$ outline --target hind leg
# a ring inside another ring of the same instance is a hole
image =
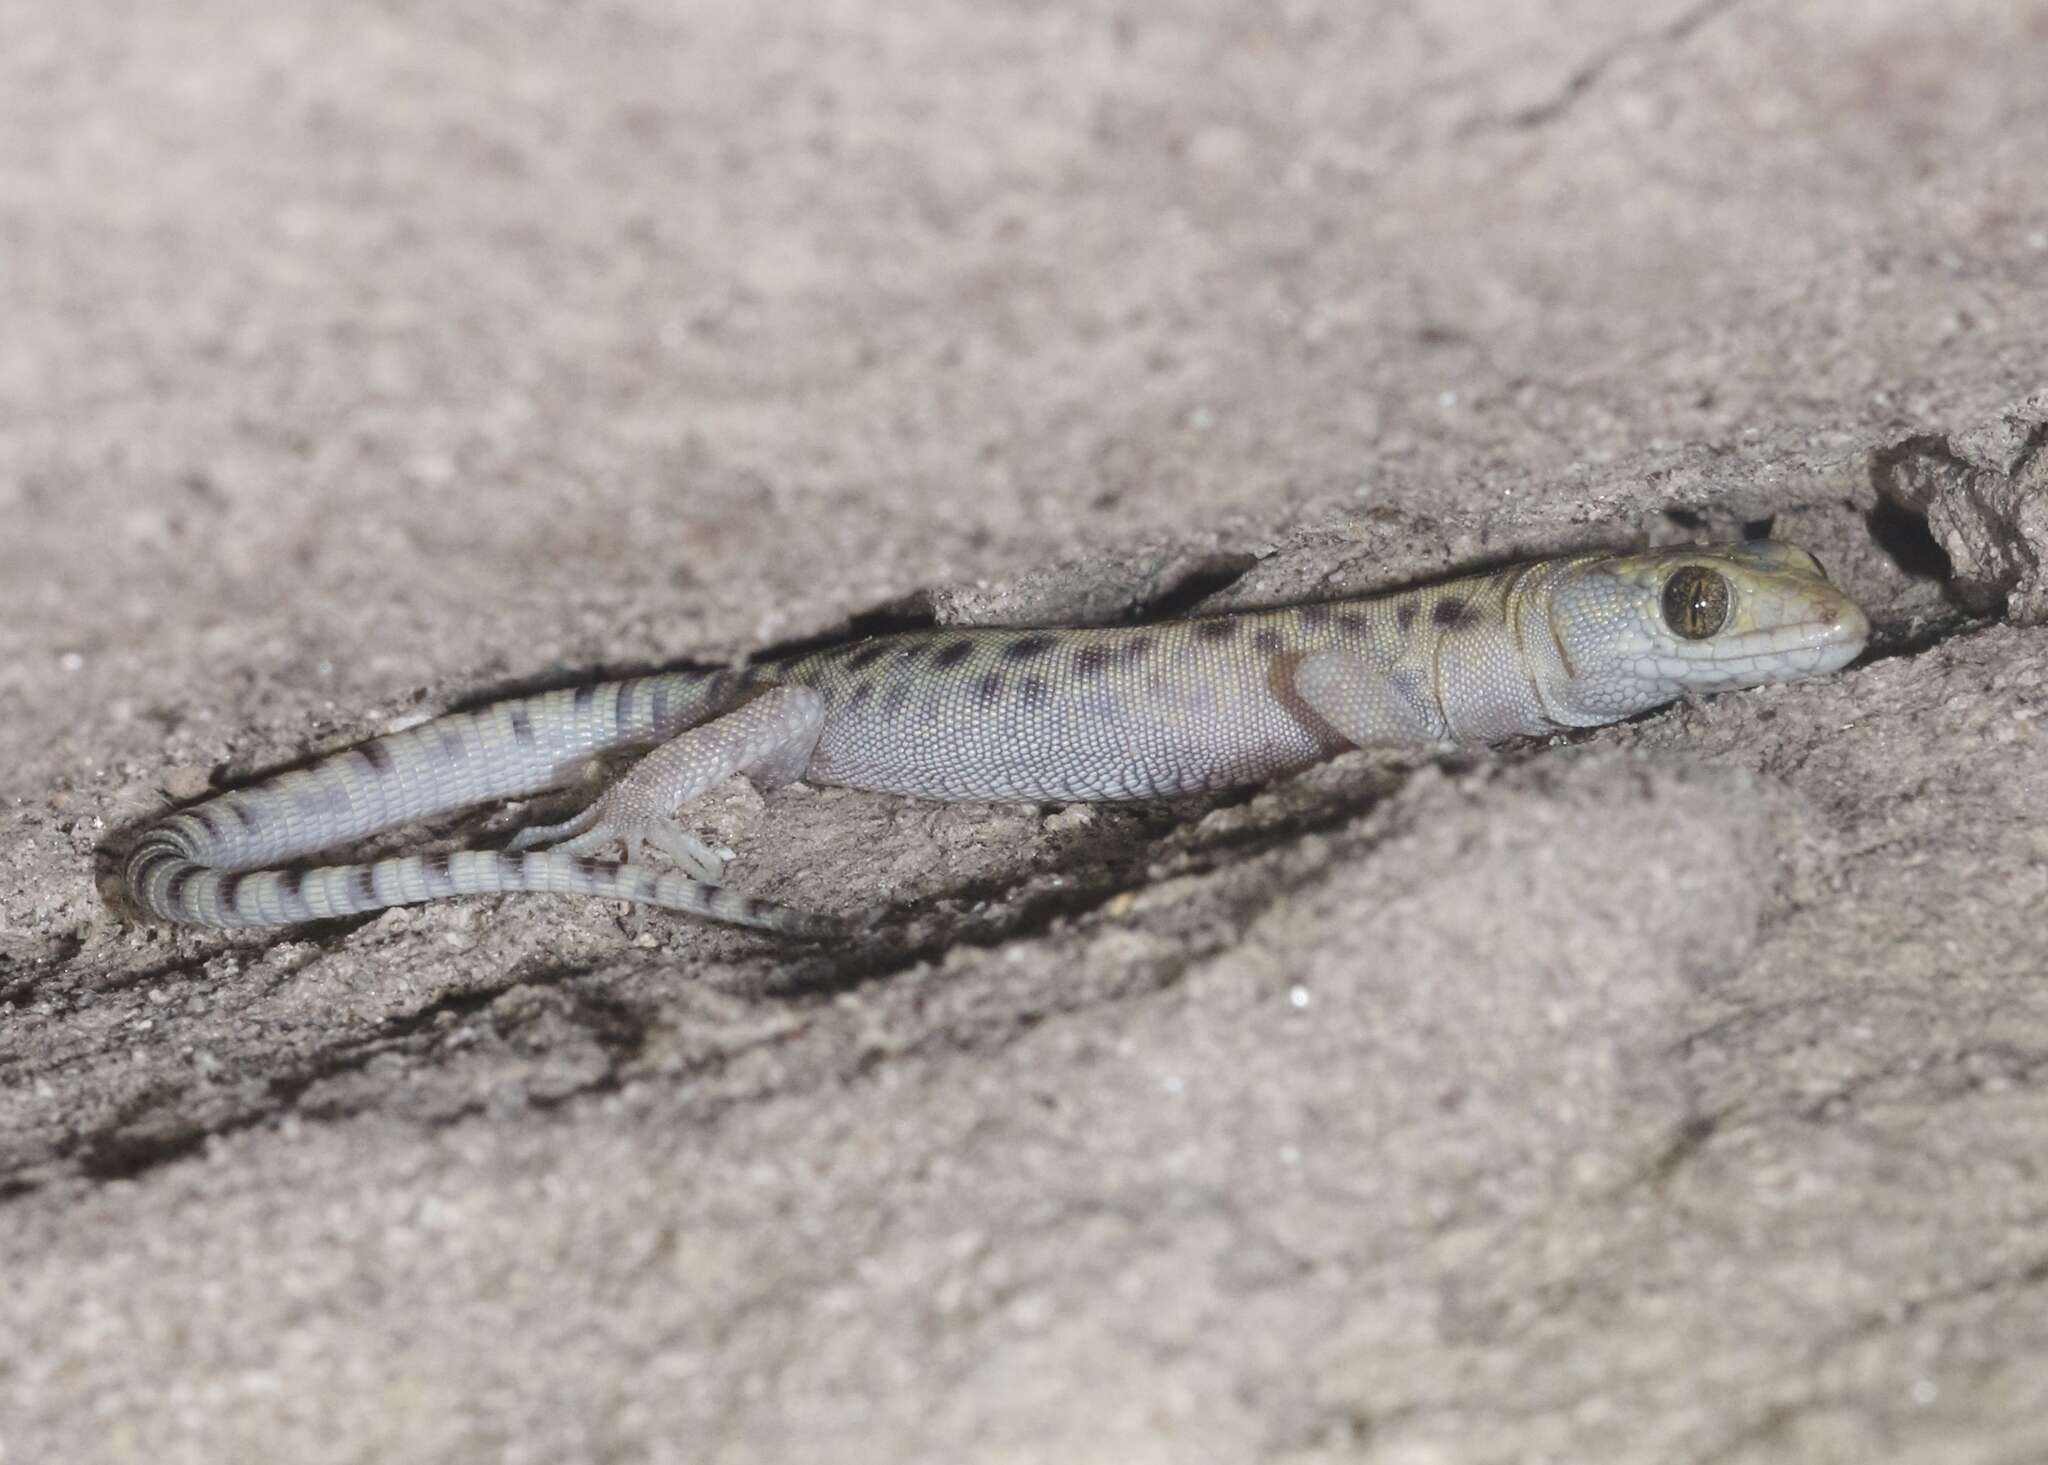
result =
[[[722,877],[723,859],[675,819],[682,807],[734,773],[749,774],[771,787],[802,774],[825,723],[823,698],[807,687],[772,686],[734,710],[684,732],[649,753],[580,814],[562,823],[525,829],[510,843],[513,850],[552,846],[572,855],[588,855],[620,843],[629,861],[643,843],[654,845],[698,880],[715,883]]]

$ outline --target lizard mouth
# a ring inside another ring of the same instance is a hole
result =
[[[1817,653],[1814,671],[1833,671],[1847,665],[1860,655],[1868,641],[1871,628],[1867,616],[1856,603],[1830,587],[1824,592],[1810,592],[1803,597],[1806,607],[1801,626],[1800,648]]]

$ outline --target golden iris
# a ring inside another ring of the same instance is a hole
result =
[[[1673,572],[1666,581],[1662,599],[1663,618],[1673,633],[1686,640],[1703,640],[1717,633],[1726,624],[1731,598],[1729,583],[1719,572],[1700,566],[1688,565]]]

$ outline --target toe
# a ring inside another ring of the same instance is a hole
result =
[[[650,834],[650,841],[693,878],[708,884],[722,883],[725,861],[721,855],[693,833],[675,826],[659,827]]]
[[[639,841],[630,834],[616,829],[608,822],[599,822],[594,826],[555,846],[559,852],[578,857],[593,855],[616,843],[624,843],[629,859]]]

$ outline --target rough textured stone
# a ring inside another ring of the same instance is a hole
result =
[[[336,1461],[2018,1461],[2048,1455],[2048,938],[2048,652],[2040,612],[2048,8],[2034,0],[1281,3],[785,6],[189,2],[163,7],[7,6],[0,87],[0,1461]],[[1280,600],[1388,585],[1549,548],[1753,533],[1765,526],[1816,551],[1878,622],[1872,655],[1836,679],[1708,701],[1559,745],[1448,759],[1361,753],[1247,796],[1144,808],[938,807],[835,791],[720,792],[703,815],[752,892],[888,909],[873,940],[825,952],[560,900],[479,902],[230,939],[135,925],[101,900],[124,831],[174,799],[514,686],[745,652],[897,617],[1010,622]]]
[[[1881,492],[1898,505],[1924,518],[1951,565],[1950,583],[1959,597],[1976,610],[2001,610],[2017,625],[2040,625],[2048,617],[2048,445],[2048,394],[2039,394],[1988,421],[1952,435],[1918,435],[1877,453],[1872,474]]]

